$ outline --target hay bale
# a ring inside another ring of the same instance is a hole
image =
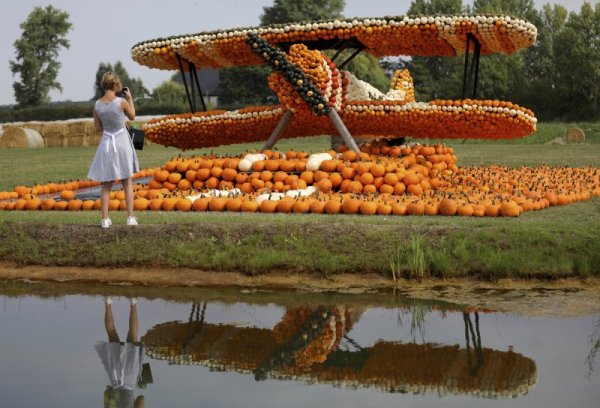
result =
[[[43,135],[46,147],[67,147],[67,126],[63,123],[58,123],[50,122],[44,124],[40,132]]]
[[[18,127],[21,127],[31,129],[36,131],[42,135],[43,138],[43,134],[42,131],[44,124],[41,122],[25,122],[27,123],[23,123]]]
[[[84,146],[84,142],[86,131],[86,121],[76,121],[72,122],[66,123],[67,129],[66,142],[66,146],[71,147],[75,147]]]
[[[86,121],[85,124],[84,146],[90,146],[94,147],[98,145],[101,137],[101,133],[96,130],[95,126],[93,121]]]
[[[41,135],[36,130],[25,128],[19,128],[13,127],[5,131],[0,139],[0,148],[23,148],[32,147],[30,148],[44,147],[44,141]]]
[[[585,143],[585,134],[583,130],[579,128],[567,128],[565,131],[564,137],[565,141],[567,144],[576,143]]]

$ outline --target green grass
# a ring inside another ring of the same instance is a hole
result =
[[[295,273],[318,273],[325,277],[341,273],[375,273],[392,278],[392,272],[399,278],[443,278],[472,276],[485,279],[512,278],[546,278],[599,276],[600,270],[600,199],[526,214],[517,219],[503,219],[444,217],[390,217],[209,213],[139,213],[141,224],[138,228],[126,228],[123,213],[113,215],[116,227],[107,231],[99,230],[97,213],[0,212],[0,260],[26,264],[111,267],[128,266],[148,266],[168,268],[187,267],[210,270],[239,271],[252,275],[280,271]]]
[[[425,278],[474,277],[484,279],[513,278],[547,278],[600,276],[600,198],[589,201],[525,214],[517,219],[504,219],[445,217],[388,217],[215,213],[139,213],[140,227],[134,229],[124,226],[124,213],[112,214],[115,227],[105,232],[98,227],[99,213],[0,212],[0,260],[24,264],[118,267],[123,266],[147,266],[167,268],[188,267],[208,270],[239,271],[252,275],[280,271],[295,273],[318,273],[325,277],[341,273],[376,273],[389,278]],[[11,190],[15,185],[39,183],[84,177],[94,153],[95,148],[71,148],[67,149],[22,149],[0,150],[0,191]],[[600,166],[600,143],[577,145],[459,143],[453,145],[461,165],[487,165],[492,163],[513,166],[540,164],[582,166]],[[148,145],[138,156],[143,167],[157,166],[181,152],[175,149]],[[282,150],[322,151],[328,147],[328,137],[283,140],[278,146]],[[255,144],[224,147],[213,150],[220,154],[233,154],[261,147]],[[210,150],[198,150],[184,154],[201,154]]]

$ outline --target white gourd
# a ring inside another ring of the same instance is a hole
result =
[[[245,158],[244,157],[238,164],[238,169],[245,172],[250,171],[250,170],[252,167],[252,162],[249,160]]]
[[[286,195],[282,193],[266,193],[260,195],[256,198],[256,202],[260,205],[263,201],[267,200],[274,201],[278,201]]]
[[[311,171],[315,171],[319,170],[321,163],[326,160],[330,160],[334,158],[328,153],[317,153],[319,154],[314,154],[310,155],[307,161],[306,166],[306,170]]]
[[[266,160],[267,156],[261,153],[256,153],[258,154],[247,154],[238,164],[238,169],[245,172],[250,171],[254,162],[261,160]]]

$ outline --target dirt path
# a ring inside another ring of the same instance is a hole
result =
[[[136,268],[113,269],[64,267],[22,266],[0,263],[0,280],[28,282],[62,282],[116,285],[120,286],[185,287],[240,288],[243,292],[250,289],[293,290],[308,292],[336,292],[346,294],[360,294],[389,291],[408,297],[423,299],[431,299],[524,315],[562,317],[583,315],[600,314],[600,279],[544,281],[522,281],[504,280],[494,283],[460,279],[394,282],[377,275],[339,275],[325,280],[319,275],[298,275],[278,273],[253,277],[237,273],[227,272],[202,271],[182,268],[176,270]]]

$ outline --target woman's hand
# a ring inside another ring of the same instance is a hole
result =
[[[132,101],[132,95],[130,89],[128,87],[124,87],[123,90],[123,92],[125,96],[128,101]]]
[[[134,103],[132,97],[131,91],[128,87],[124,87],[123,89],[123,93],[125,96],[125,100],[122,100],[121,107],[129,120],[134,120],[135,118],[135,110]]]

